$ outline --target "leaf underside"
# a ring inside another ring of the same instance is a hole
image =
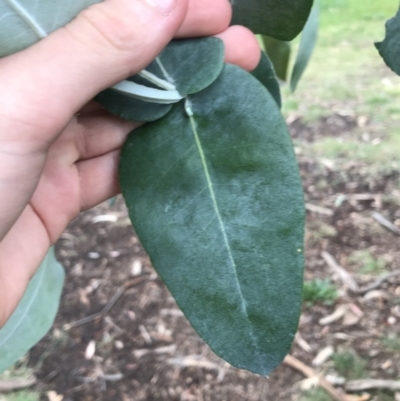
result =
[[[198,39],[177,40],[170,43],[153,63],[149,65],[146,70],[175,86],[182,96],[198,92],[210,85],[219,76],[224,64],[224,44],[219,38],[202,38]],[[148,122],[158,120],[169,112],[173,106],[161,104],[145,102],[117,92],[112,89],[107,89],[99,94],[95,99],[111,113],[125,119],[136,121]],[[127,79],[134,82],[151,87],[157,86],[137,75]]]
[[[24,49],[32,45],[53,31],[64,26],[74,18],[79,12],[93,4],[101,2],[103,0],[70,0],[66,1],[44,0],[0,0],[0,57],[4,57],[8,55]]]
[[[62,290],[64,278],[64,271],[62,266],[56,260],[53,249],[51,249],[30,283],[23,297],[15,311],[4,327],[0,329],[0,372],[2,372],[12,365],[47,334],[53,324],[58,308]]]
[[[376,46],[380,54],[386,63],[396,74],[400,75],[400,8],[395,17],[386,22],[386,36],[383,42],[376,43]]]
[[[161,120],[141,127],[130,136],[123,149],[120,164],[120,181],[132,222],[154,266],[194,328],[216,353],[234,366],[266,375],[281,362],[291,346],[297,326],[301,302],[303,263],[303,239],[304,209],[301,184],[295,157],[285,123],[273,98],[254,77],[234,66],[226,65],[220,77],[209,88],[189,98],[193,115],[189,119],[182,103],[175,105],[170,113]]]
[[[275,100],[278,106],[281,107],[282,104],[281,97],[280,87],[276,77],[275,71],[271,61],[266,54],[262,51],[261,59],[256,69],[252,71],[252,75],[259,80],[270,93]]]
[[[283,41],[289,41],[295,38],[302,30],[308,18],[313,4],[313,0],[230,0],[233,8],[233,25],[243,25],[248,27],[255,33],[270,36]]]

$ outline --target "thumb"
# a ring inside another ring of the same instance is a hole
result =
[[[22,115],[26,122],[35,122],[41,114],[41,132],[52,131],[53,135],[67,123],[71,116],[100,91],[141,70],[152,61],[172,38],[181,25],[186,13],[187,0],[106,0],[84,10],[69,24],[28,49],[0,61],[0,80],[2,87],[2,96],[0,100],[1,113],[5,116],[18,113],[18,120]],[[47,122],[49,126],[43,131],[43,125]]]

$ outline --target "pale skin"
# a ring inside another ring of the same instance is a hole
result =
[[[66,227],[80,212],[88,209],[119,193],[117,170],[120,149],[129,133],[138,127],[138,123],[124,121],[110,115],[90,100],[100,91],[138,72],[151,62],[173,37],[179,38],[217,35],[225,42],[225,60],[250,71],[257,66],[260,56],[258,44],[251,32],[242,27],[228,27],[231,17],[231,8],[228,0],[159,0],[161,8],[155,6],[156,0],[105,0],[82,13],[66,27],[55,32],[39,43],[17,54],[0,59],[0,243],[0,327],[5,324],[20,300],[28,283],[51,245],[55,243]]]

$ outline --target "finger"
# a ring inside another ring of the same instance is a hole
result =
[[[43,259],[48,249],[51,245],[48,234],[40,219],[31,206],[28,205],[7,235],[0,243],[0,292],[1,296],[0,309],[0,329],[13,312],[26,289],[29,282],[37,268]]]
[[[223,40],[225,45],[225,60],[227,63],[234,64],[248,71],[253,71],[257,66],[260,60],[261,54],[260,47],[256,38],[252,32],[246,28],[241,26],[231,26],[222,33],[216,36]]]
[[[199,37],[215,35],[224,31],[229,27],[232,16],[232,9],[229,0],[189,0],[188,11],[182,25],[175,36],[179,38],[188,37]]]
[[[79,117],[77,121],[77,126],[70,128],[73,130],[74,140],[77,151],[76,159],[71,162],[74,163],[78,160],[84,160],[94,158],[105,154],[117,149],[121,148],[130,132],[144,123],[127,121],[111,115],[106,110]]]
[[[79,172],[79,176],[81,184],[81,210],[87,210],[112,197],[120,193],[120,188],[118,182],[118,168],[120,155],[120,151],[116,150],[105,155],[95,158],[78,162],[76,166]]]
[[[91,100],[80,109],[77,114],[80,115],[81,115],[94,112],[96,111],[103,110],[104,108],[104,107],[100,105],[100,104],[93,100]]]

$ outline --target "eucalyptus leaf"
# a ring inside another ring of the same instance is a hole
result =
[[[109,112],[117,116],[127,120],[146,122],[154,121],[163,117],[171,110],[173,104],[164,104],[152,103],[139,100],[116,91],[112,89],[107,89],[96,96],[95,100],[103,106]]]
[[[216,353],[234,366],[266,375],[282,361],[291,346],[297,327],[301,304],[303,265],[303,240],[304,208],[302,190],[295,156],[287,128],[275,101],[261,83],[250,74],[232,65],[226,65],[220,77],[208,88],[190,97],[188,102],[175,105],[169,114],[162,119],[139,128],[128,139],[122,151],[120,166],[120,182],[132,222],[153,264],[194,328]]]
[[[396,16],[387,21],[386,26],[386,36],[383,42],[376,43],[376,46],[381,56],[389,67],[396,73],[400,76],[400,8],[396,15]]]
[[[298,84],[308,65],[317,42],[319,25],[319,4],[317,0],[314,4],[312,11],[306,24],[303,33],[302,33],[298,52],[291,76],[291,81],[290,85],[293,93],[296,89]]]
[[[154,70],[159,71],[166,80],[174,84],[182,96],[190,94],[196,93],[206,88],[215,81],[222,71],[224,64],[224,45],[221,39],[212,37],[207,38],[189,39],[172,41],[163,51],[155,61]]]
[[[313,0],[230,0],[233,8],[233,19],[232,24],[243,25],[249,27],[255,34],[261,34],[273,37],[282,41],[289,41],[295,38],[302,30],[309,16],[313,2]]]
[[[79,12],[93,4],[101,2],[101,0],[70,0],[66,1],[44,0],[0,0],[0,58],[29,47],[55,30],[64,26],[74,18]]]
[[[259,64],[256,69],[252,71],[252,75],[259,80],[270,93],[273,97],[280,108],[282,104],[280,88],[272,63],[266,54],[262,51],[261,58]]]
[[[266,36],[262,36],[261,39],[262,47],[266,52],[274,67],[277,76],[283,81],[287,81],[292,48],[291,43],[283,41],[278,40],[274,38]]]
[[[62,290],[64,278],[64,271],[62,266],[55,258],[54,250],[51,249],[30,283],[23,297],[14,313],[3,328],[0,329],[0,372],[4,371],[12,365],[28,351],[32,347],[45,336],[50,329],[54,321],[58,308]]]
[[[221,72],[224,64],[224,44],[219,38],[213,38],[189,39],[172,41],[154,61],[144,71],[177,89],[182,96],[198,92],[210,85],[218,76]],[[147,122],[156,120],[162,117],[170,111],[173,106],[142,101],[125,94],[118,92],[113,89],[108,89],[97,95],[96,100],[110,112],[124,119]],[[130,77],[128,81],[153,88],[157,87],[156,81],[151,82],[143,74]]]

